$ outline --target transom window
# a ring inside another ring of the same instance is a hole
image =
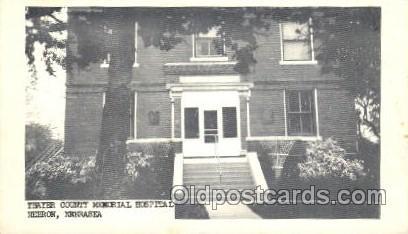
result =
[[[288,135],[302,136],[315,135],[315,121],[314,104],[313,91],[287,91],[286,99],[287,111],[287,123]]]
[[[308,23],[301,24],[293,22],[285,22],[281,24],[282,49],[282,61],[314,61],[313,42],[313,37],[312,30],[310,26],[311,25],[311,21]]]
[[[218,29],[214,28],[207,33],[200,33],[195,35],[194,38],[194,52],[194,56],[197,57],[220,57],[225,55],[225,46],[224,39],[219,35],[217,35],[217,30]]]

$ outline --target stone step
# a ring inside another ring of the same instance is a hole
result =
[[[219,173],[213,174],[198,174],[184,175],[184,179],[194,179],[203,180],[217,178],[222,178],[235,180],[240,179],[252,179],[252,177],[251,173],[247,172],[249,173],[227,173],[217,174]]]
[[[199,189],[205,189],[205,185],[209,185],[211,189],[221,189],[226,190],[235,189],[239,190],[248,189],[253,189],[256,187],[252,177],[251,171],[248,162],[224,162],[220,163],[185,163],[183,166],[183,181],[185,186],[195,185],[196,190]],[[220,171],[222,176],[220,182]]]
[[[219,168],[219,167],[223,168],[238,169],[245,168],[249,168],[249,167],[248,163],[202,163],[186,164],[186,162],[183,166],[184,169],[191,170],[198,170],[210,168]]]
[[[245,182],[247,181],[252,182],[252,177],[250,176],[228,176],[222,175],[220,176],[216,175],[218,176],[206,177],[184,177],[184,179],[183,181],[187,183],[192,182],[209,182],[207,183],[223,181],[234,182]]]
[[[238,185],[232,184],[218,184],[208,185],[210,186],[210,190],[213,189],[231,190],[232,189],[240,190],[247,189],[255,189],[256,186],[254,184],[250,183],[251,184],[236,184]],[[189,191],[189,189],[190,185],[194,185],[195,191],[205,189],[205,187],[206,185],[186,184],[185,185]]]
[[[220,171],[216,170],[201,170],[197,171],[185,170],[183,172],[184,177],[190,177],[194,176],[199,177],[209,177],[218,176],[220,173]],[[242,170],[221,170],[222,175],[229,176],[251,176],[251,172],[248,167],[248,169]]]

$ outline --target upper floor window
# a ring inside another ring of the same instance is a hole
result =
[[[311,20],[308,21],[310,22],[301,24],[293,22],[287,22],[281,23],[281,62],[284,64],[288,64],[295,63],[293,64],[302,63],[316,63],[314,56],[313,33],[311,25]]]
[[[193,36],[193,54],[192,61],[227,61],[228,59],[225,54],[225,47],[224,38],[220,35],[217,34],[218,28],[213,28],[207,33],[198,33]]]
[[[133,67],[139,67],[138,60],[138,56],[137,58],[138,52],[138,24],[139,23],[135,22],[135,37],[134,48],[135,46],[134,62]],[[105,57],[104,57],[100,66],[103,67],[109,67],[110,62],[111,58],[111,54],[110,53],[106,53]],[[108,28],[107,26],[104,26],[104,32],[107,34],[112,34],[113,32],[113,30]]]
[[[287,117],[287,125],[288,135],[303,136],[309,136],[315,134],[315,117],[313,91],[303,91],[286,91],[286,95]]]

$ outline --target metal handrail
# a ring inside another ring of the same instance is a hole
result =
[[[64,147],[63,148],[63,144],[59,143],[53,143],[40,153],[39,153],[37,157],[28,162],[25,167],[25,171],[27,171],[35,164],[40,161],[44,160],[45,158],[49,158],[62,152]]]
[[[205,134],[205,136],[213,136],[215,137],[214,148],[214,158],[216,161],[216,168],[218,172],[219,176],[219,184],[221,184],[222,180],[222,168],[219,155],[218,154],[218,146],[219,138],[218,134]]]

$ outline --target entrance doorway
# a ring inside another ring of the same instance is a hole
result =
[[[182,95],[182,117],[183,123],[182,127],[183,149],[183,154],[190,157],[199,156],[239,156],[241,151],[240,128],[240,118],[239,99],[238,92],[234,91],[203,91],[201,92],[184,92]]]

